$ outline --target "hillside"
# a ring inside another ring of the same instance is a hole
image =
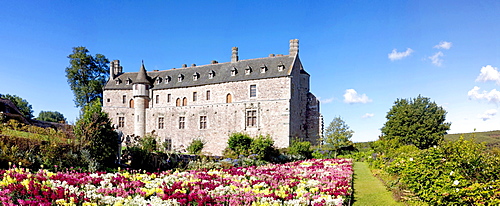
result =
[[[494,130],[496,131],[480,132],[469,133],[453,134],[449,134],[445,135],[445,140],[447,140],[451,141],[458,140],[460,136],[462,136],[466,139],[470,139],[474,137],[477,143],[478,142],[485,142],[488,147],[500,147],[500,130]]]

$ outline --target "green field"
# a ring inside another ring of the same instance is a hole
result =
[[[469,133],[457,134],[449,134],[445,135],[445,140],[453,141],[458,140],[462,135],[465,139],[469,139],[474,138],[476,142],[480,143],[484,142],[489,147],[500,147],[500,130],[494,130],[496,131],[482,132]]]

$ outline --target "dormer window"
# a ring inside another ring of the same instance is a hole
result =
[[[208,74],[209,74],[209,79],[213,79],[214,75],[215,77],[215,73],[212,69]]]
[[[248,65],[245,70],[245,75],[249,75],[252,71],[252,68]]]
[[[284,64],[281,62],[278,64],[278,71],[283,71],[285,68]]]
[[[115,81],[116,85],[118,85],[123,81],[119,78],[117,78]]]
[[[162,78],[161,77],[157,77],[156,82],[157,85],[161,83],[162,82]]]
[[[184,80],[184,75],[183,74],[179,74],[178,77],[178,82],[182,82],[183,78]]]
[[[169,84],[171,80],[171,77],[170,76],[166,76],[165,79],[165,84]]]
[[[201,75],[197,72],[196,71],[193,75],[193,81],[197,81],[200,76]]]
[[[127,77],[126,84],[126,85],[130,85],[132,83],[132,79],[128,78]]]
[[[236,68],[237,67],[233,67],[231,70],[231,76],[235,76],[238,72]]]
[[[264,64],[260,66],[260,69],[261,73],[265,73],[267,70],[267,66]]]

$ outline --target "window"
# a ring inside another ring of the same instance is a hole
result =
[[[248,65],[246,69],[245,70],[245,75],[249,75],[252,71],[252,68]]]
[[[179,117],[179,129],[184,129],[185,127],[185,117]]]
[[[177,98],[176,101],[176,106],[181,106],[181,102],[180,98]]]
[[[193,81],[197,81],[200,76],[200,74],[196,72],[193,74]]]
[[[119,117],[118,120],[118,127],[124,127],[125,125],[125,117]]]
[[[231,76],[234,76],[238,73],[236,68],[234,66],[231,70]]]
[[[215,73],[212,69],[209,73],[209,79],[213,79],[214,75],[215,77]]]
[[[246,126],[249,127],[256,127],[257,125],[257,111],[255,110],[248,110],[247,113],[247,119]]]
[[[197,101],[197,92],[193,92],[193,101]]]
[[[126,85],[128,85],[132,83],[132,80],[129,78],[127,78],[126,83]]]
[[[129,108],[134,108],[134,101],[132,98],[129,102]]]
[[[161,77],[157,77],[156,82],[157,85],[161,83],[162,82],[162,78]]]
[[[167,102],[170,102],[171,100],[171,94],[167,94]]]
[[[165,79],[165,84],[166,84],[170,83],[171,79],[171,77],[170,76],[166,76]]]
[[[183,102],[182,106],[187,106],[187,98],[185,97],[183,98]]]
[[[231,94],[227,94],[226,97],[226,103],[232,103],[232,95]]]
[[[164,129],[164,117],[159,117],[158,120],[158,129]]]
[[[207,116],[200,116],[200,129],[206,129],[207,127]]]
[[[285,68],[284,64],[281,62],[280,62],[278,66],[278,71],[283,71]]]
[[[184,75],[183,74],[179,74],[178,77],[178,82],[182,82],[183,78],[184,80]]]
[[[125,104],[126,102],[126,95],[123,95],[122,98],[122,103]]]
[[[110,102],[110,98],[107,98],[107,102]]]
[[[163,145],[165,149],[165,150],[169,151],[172,150],[172,140],[170,139],[165,139]]]
[[[256,85],[250,85],[250,97],[256,97],[257,96]]]
[[[264,63],[262,66],[261,64],[260,70],[261,68],[261,73],[265,73],[267,71],[267,67]]]
[[[156,102],[154,103],[159,104],[160,99],[159,95],[157,95],[156,94],[155,99]]]
[[[120,78],[118,78],[115,80],[115,84],[118,85],[122,82]]]
[[[210,90],[207,90],[206,93],[206,100],[210,100]]]

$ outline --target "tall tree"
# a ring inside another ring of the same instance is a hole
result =
[[[66,74],[67,80],[75,96],[74,102],[76,106],[82,108],[89,103],[96,99],[102,99],[103,88],[107,81],[109,74],[109,61],[103,54],[97,54],[94,56],[90,55],[88,50],[84,47],[73,47],[73,53],[68,56],[70,60],[70,66],[66,68]]]
[[[56,122],[65,122],[66,120],[66,119],[63,114],[60,113],[56,111],[41,111],[36,119],[41,121]]]
[[[97,99],[85,106],[84,105],[83,114],[80,119],[77,120],[75,128],[74,127],[75,134],[82,150],[88,151],[92,162],[93,161],[100,164],[99,166],[109,167],[113,165],[118,151],[118,135],[114,130],[111,122],[106,112],[102,111],[102,105],[100,99]]]
[[[25,117],[25,118],[29,119],[33,118],[33,114],[32,105],[29,104],[28,101],[16,95],[4,94],[0,94],[0,98],[7,99],[9,99],[19,110]]]
[[[338,154],[345,150],[349,149],[353,147],[353,142],[349,139],[351,139],[354,132],[350,128],[344,121],[341,117],[335,117],[329,125],[325,130],[325,134],[323,138],[323,142],[326,148],[330,150],[330,152],[334,152],[334,158],[336,158]]]
[[[437,144],[444,139],[444,136],[450,128],[451,123],[445,123],[446,115],[447,112],[440,106],[433,102],[428,98],[420,95],[416,98],[410,99],[397,99],[391,109],[386,116],[387,121],[381,129],[384,140],[395,140],[402,144],[412,144],[421,149],[425,149]]]

